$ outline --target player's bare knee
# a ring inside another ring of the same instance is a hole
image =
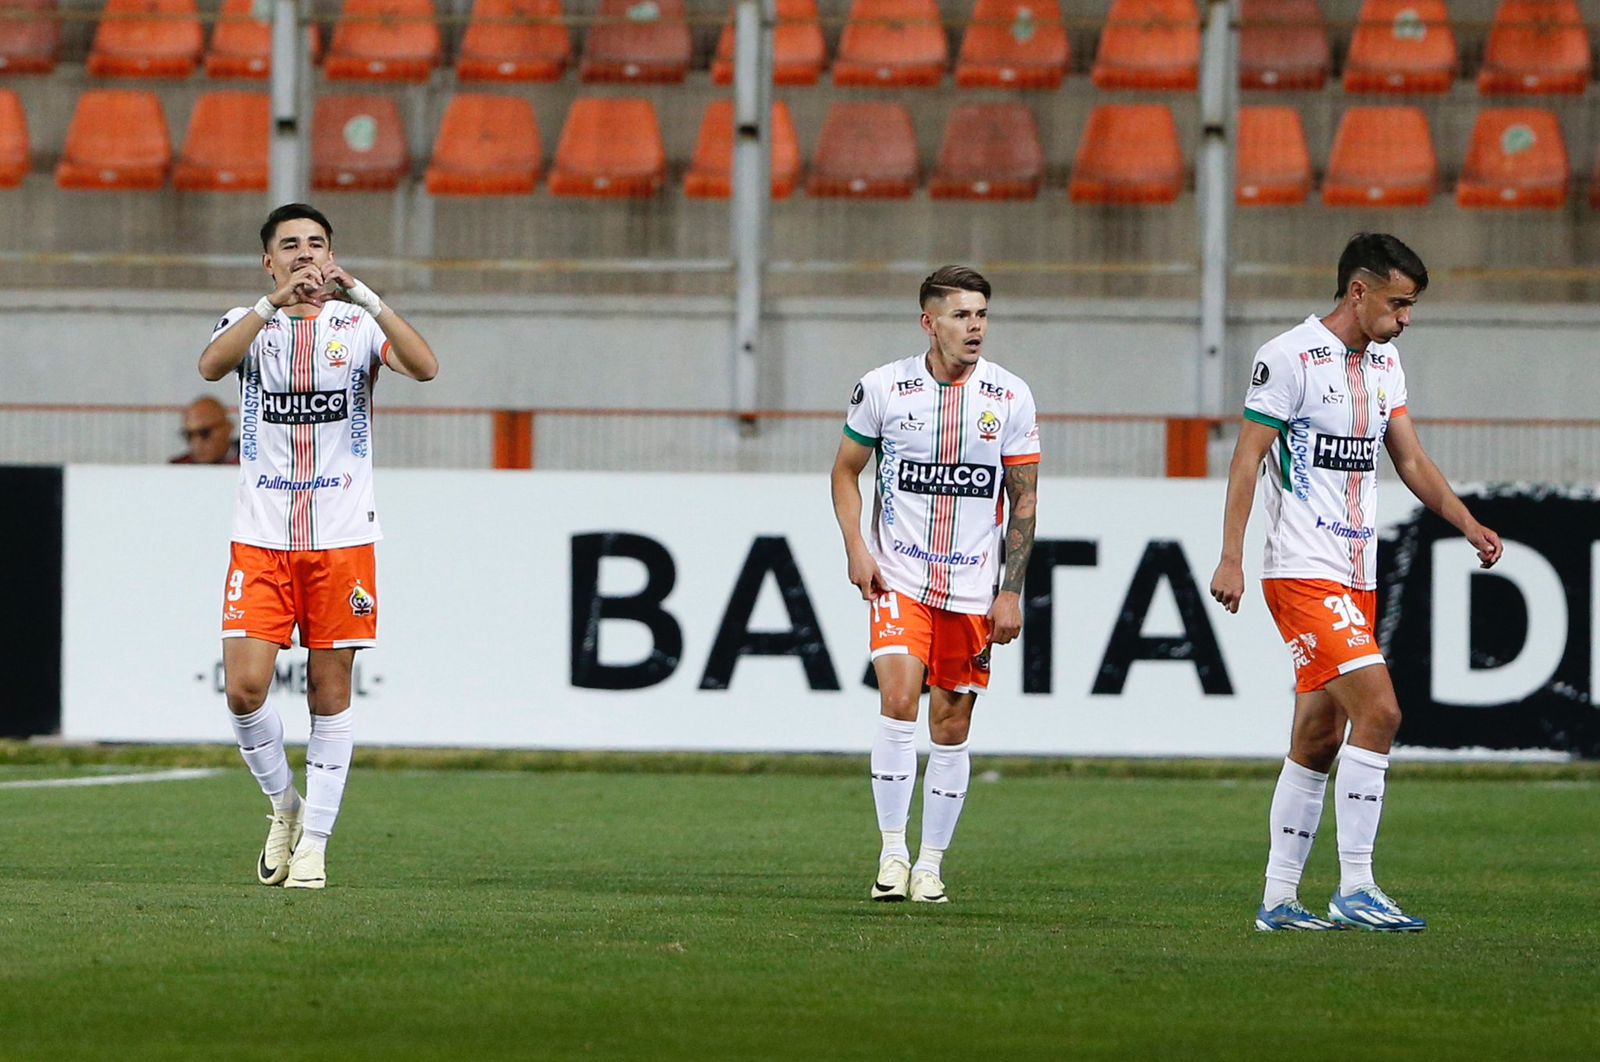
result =
[[[963,744],[967,741],[970,730],[970,717],[964,717],[958,719],[930,720],[930,738],[934,744],[947,746]]]
[[[881,699],[881,714],[886,717],[901,721],[915,722],[919,717],[920,695],[910,696],[899,696],[888,694],[884,694]]]
[[[235,715],[247,715],[261,708],[265,703],[268,695],[270,683],[260,682],[229,675],[226,681],[225,688],[228,710]]]

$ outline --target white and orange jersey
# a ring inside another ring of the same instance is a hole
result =
[[[1034,398],[1022,379],[982,358],[962,384],[939,384],[922,354],[880,367],[864,375],[851,396],[844,432],[855,441],[878,450],[873,530],[868,543],[888,587],[931,607],[969,614],[986,614],[993,602],[1000,570],[1004,500],[1002,485],[1005,467],[1039,462],[1040,452]]]
[[[373,381],[389,349],[384,333],[365,311],[348,303],[331,302],[314,317],[292,318],[280,311],[262,328],[239,367],[240,482],[232,536],[236,542],[279,550],[321,550],[365,544],[381,539],[372,486]],[[253,309],[231,309],[213,330],[213,339]]]
[[[1394,344],[1371,344],[1363,351],[1350,350],[1315,316],[1268,342],[1257,352],[1243,416],[1272,428],[1279,434],[1263,463],[1261,491],[1269,523],[1262,578],[1328,579],[1354,589],[1369,590],[1376,587],[1377,460],[1391,419],[1407,414],[1407,386]]]

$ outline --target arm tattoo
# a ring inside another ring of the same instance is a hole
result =
[[[1002,592],[1022,593],[1029,560],[1035,537],[1035,506],[1038,472],[1038,464],[1013,465],[1006,469],[1004,484],[1011,511],[1005,539],[1005,569],[1001,587]]]

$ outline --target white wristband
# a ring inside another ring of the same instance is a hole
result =
[[[344,290],[348,301],[368,312],[372,317],[376,318],[382,313],[383,305],[376,293],[357,279],[352,285]]]
[[[270,322],[276,313],[278,308],[272,304],[268,296],[262,296],[254,306],[254,312],[265,322]]]

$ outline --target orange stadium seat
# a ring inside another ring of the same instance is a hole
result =
[[[1197,88],[1200,51],[1200,19],[1195,0],[1113,0],[1091,73],[1093,84],[1102,89],[1189,91]]]
[[[394,97],[373,95],[325,96],[317,97],[312,128],[312,188],[319,190],[383,191],[395,189],[409,172],[408,148],[400,114]]]
[[[1444,0],[1364,0],[1346,58],[1343,86],[1348,93],[1448,93],[1457,74],[1458,58],[1457,45]]]
[[[1296,205],[1306,201],[1313,183],[1311,160],[1299,111],[1295,107],[1253,106],[1240,108],[1236,160],[1236,202],[1240,205]]]
[[[552,81],[560,79],[571,62],[572,44],[569,28],[559,21],[530,21],[559,19],[564,16],[561,0],[477,0],[461,42],[456,65],[456,77],[462,81]]]
[[[956,83],[962,87],[1001,87],[1039,89],[1058,89],[1067,73],[1070,57],[1068,36],[1062,22],[1059,0],[978,0],[971,21],[964,37],[955,69]]]
[[[632,98],[581,98],[574,101],[563,126],[548,187],[552,195],[615,198],[639,198],[655,196],[666,179],[667,160],[655,106],[648,100]]]
[[[717,100],[708,105],[701,125],[690,168],[685,177],[685,195],[690,198],[728,198],[732,192],[734,148],[734,104],[732,100]],[[771,164],[771,197],[776,200],[788,199],[797,187],[801,168],[800,152],[791,114],[782,100],[773,102],[771,118],[772,159]]]
[[[108,0],[95,34],[86,65],[88,74],[99,77],[154,78],[187,78],[198,68],[205,43],[195,0]]]
[[[340,20],[335,26],[323,72],[329,80],[352,80],[426,82],[440,61],[442,48],[432,0],[346,0]]]
[[[79,98],[66,137],[65,146],[56,171],[56,184],[65,189],[153,190],[163,187],[171,161],[171,148],[167,125],[158,97],[154,92],[127,90],[96,90],[84,92]]]
[[[436,196],[526,195],[533,192],[543,171],[543,153],[536,115],[530,102],[522,98],[459,92],[452,97],[441,123],[431,162],[425,176],[427,191]]]
[[[1324,86],[1331,64],[1330,46],[1326,24],[1316,0],[1242,0],[1239,62],[1241,87],[1248,89],[1317,90]]]
[[[1503,0],[1491,26],[1477,83],[1480,94],[1582,94],[1587,87],[1591,72],[1590,38],[1576,0]]]
[[[937,199],[1035,199],[1043,180],[1044,154],[1035,117],[1028,105],[1014,104],[970,104],[954,107],[945,128],[942,144],[929,186],[930,196]]]
[[[685,11],[684,0],[602,0],[600,15],[605,20],[589,29],[580,69],[580,78],[587,82],[627,82],[678,83],[686,79],[692,52],[692,39]]]
[[[19,97],[14,91],[0,89],[0,188],[14,188],[24,180],[30,168],[30,141],[25,113]]]
[[[885,198],[909,198],[919,182],[918,152],[910,112],[902,105],[890,103],[838,102],[831,105],[823,124],[807,184],[808,195],[822,197]]]
[[[269,7],[258,18],[258,0],[225,0],[204,59],[206,76],[216,79],[242,79],[263,80],[270,76],[272,27]],[[307,28],[307,43],[314,63],[321,61],[321,38],[313,25]]]
[[[0,0],[0,10],[5,16],[0,21],[0,75],[48,73],[54,69],[61,36],[56,0]]]
[[[927,87],[939,85],[949,61],[948,44],[936,0],[853,0],[849,19],[840,37],[832,72],[835,86]]]
[[[1123,105],[1099,105],[1092,111],[1079,144],[1068,190],[1073,202],[1109,204],[1157,204],[1173,202],[1179,196],[1184,178],[1184,162],[1175,121],[1170,109],[1164,105]]]
[[[271,112],[270,96],[266,93],[221,91],[202,94],[196,101],[185,140],[174,168],[173,179],[175,188],[188,191],[262,192],[268,189]]]
[[[1336,131],[1322,191],[1323,204],[1331,206],[1418,206],[1430,203],[1437,180],[1437,163],[1426,116],[1416,107],[1352,107],[1345,112]]]
[[[1456,194],[1458,205],[1469,208],[1559,208],[1566,203],[1571,174],[1567,150],[1559,122],[1553,112],[1531,108],[1486,109],[1478,114]]]
[[[816,0],[778,0],[773,46],[774,62],[773,81],[780,85],[815,85],[826,61],[826,47]],[[713,82],[718,85],[732,84],[735,53],[735,26],[731,15],[720,35],[712,70]]]

